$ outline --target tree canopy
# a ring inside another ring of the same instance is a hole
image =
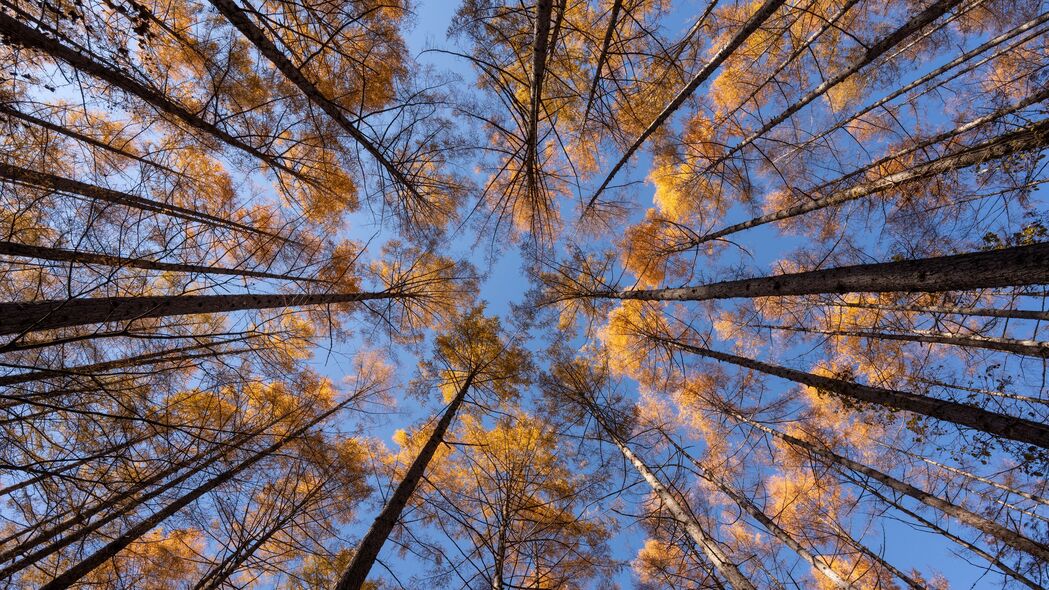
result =
[[[733,590],[800,588],[873,590],[1049,587],[1049,160],[1049,3],[1045,0],[463,0],[457,4],[428,0],[0,0],[0,584],[3,588],[384,590],[398,588]]]

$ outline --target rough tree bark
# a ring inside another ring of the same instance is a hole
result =
[[[359,590],[363,585],[382,547],[398,521],[402,512],[414,493],[424,473],[457,413],[475,376],[475,372],[470,372],[438,422],[435,428],[401,480],[385,505],[359,544],[351,562],[339,579],[336,590]]]

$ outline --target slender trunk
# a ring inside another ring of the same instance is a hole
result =
[[[974,334],[964,335],[917,330],[907,333],[885,332],[856,329],[827,330],[780,325],[754,324],[746,327],[799,333],[840,337],[849,337],[946,345],[969,348],[974,348],[1013,353],[1018,355],[1042,358],[1049,358],[1049,342],[983,336]]]
[[[844,468],[874,480],[899,493],[906,495],[959,521],[975,529],[999,539],[1005,544],[1043,560],[1049,561],[1049,547],[957,505],[921,490],[909,484],[877,470],[849,459],[817,444],[800,439],[758,423],[732,411],[737,419],[780,440],[805,451],[835,467]]]
[[[849,480],[856,485],[863,488],[886,504],[914,519],[917,523],[958,544],[984,559],[1005,574],[1020,582],[1033,590],[1045,590],[1045,587],[1035,583],[1027,577],[1012,568],[993,555],[970,542],[954,534],[926,518],[892,500],[865,482],[850,477]]]
[[[903,377],[909,381],[950,389],[954,389],[996,397],[1000,397],[1038,404],[1049,405],[1049,400],[1011,393],[970,387],[924,378],[909,376]]]
[[[691,353],[757,371],[836,394],[849,399],[897,410],[902,410],[975,429],[992,435],[1042,447],[1049,449],[1049,425],[1042,423],[1000,414],[965,404],[923,396],[912,393],[871,386],[796,370],[747,358],[667,340],[662,340],[667,344]]]
[[[721,282],[690,287],[643,290],[603,291],[573,294],[574,298],[585,297],[662,301],[697,301],[717,299],[860,292],[934,292],[1012,286],[1022,286],[1049,283],[1049,242],[981,252],[881,263],[865,264]]]
[[[550,23],[553,6],[553,0],[538,0],[535,8],[536,12],[533,34],[532,73],[529,110],[526,134],[524,160],[526,175],[526,180],[530,193],[539,193],[538,165],[537,161],[538,153],[538,131],[540,112],[542,101],[542,87],[545,73],[548,49],[550,38]]]
[[[588,121],[588,117],[602,76],[601,72],[607,58],[611,43],[618,21],[619,13],[622,7],[623,0],[614,0],[610,10],[609,22],[606,28],[603,38],[601,47],[594,68],[594,72],[591,85],[585,103],[585,109],[582,117],[580,120],[582,125],[586,125]]]
[[[413,495],[424,473],[457,413],[476,375],[472,370],[450,403],[425,444],[419,452],[393,493],[360,542],[351,562],[340,578],[335,590],[359,590],[363,585],[380,551],[399,519],[406,505]]]
[[[313,186],[315,182],[283,163],[280,158],[263,152],[191,112],[183,105],[177,103],[161,93],[96,60],[86,50],[66,46],[16,18],[5,13],[0,13],[0,36],[5,38],[13,45],[34,49],[50,56],[142,100],[157,110],[178,119],[191,128],[215,137],[230,146],[245,152],[273,168],[287,173]],[[19,14],[25,18],[32,18],[24,13]]]
[[[835,588],[845,589],[853,587],[838,575],[822,557],[815,555],[803,546],[766,514],[761,509],[742,493],[737,491],[720,478],[714,475],[689,453],[679,445],[667,434],[661,431],[664,437],[685,457],[700,471],[699,476],[711,483],[754,519],[773,536],[798,555],[812,567],[826,577]]]
[[[601,194],[620,170],[651,135],[657,131],[695,91],[703,83],[781,6],[785,3],[785,0],[766,0],[749,19],[737,29],[732,38],[710,58],[693,78],[659,114],[630,146],[612,168],[588,202],[583,211],[583,217],[592,208]],[[955,2],[961,0],[949,0]]]
[[[962,54],[932,71],[876,101],[819,133],[774,160],[778,161],[820,140],[850,123],[902,96],[996,46],[1025,33],[1049,21],[1049,12],[1047,12],[991,39],[977,47]],[[991,56],[982,60],[938,83],[942,84],[978,67],[997,57],[1010,48],[1004,48]],[[1044,33],[1036,30],[1030,35],[1017,41],[1016,46]]]
[[[119,511],[115,510],[69,535],[55,541],[0,571],[0,577],[6,577],[32,564],[94,531],[154,497],[170,489],[226,456],[252,438],[261,434],[294,412],[290,411],[250,431],[236,434],[230,439],[198,452],[191,457],[168,467],[97,503],[89,508],[82,506],[51,517],[32,526],[33,531],[47,524],[48,528],[21,542],[16,546],[0,554],[0,563],[10,559],[58,536],[61,532],[83,523],[106,510],[127,502]],[[134,496],[184,469],[183,474],[138,497]],[[23,530],[0,540],[0,546],[25,534],[28,530]],[[70,513],[74,515],[60,522],[56,521]]]
[[[892,174],[887,175],[821,196],[806,197],[802,203],[750,219],[701,236],[688,242],[689,248],[748,229],[769,223],[782,221],[808,213],[886,191],[905,183],[928,178],[948,172],[1007,157],[1014,154],[1042,149],[1049,145],[1049,120],[1042,120],[1017,131],[1011,132]],[[1049,98],[1049,88],[1029,98],[1027,102],[1037,102]]]
[[[233,229],[274,238],[283,241],[289,241],[280,235],[206,213],[162,202],[144,198],[120,191],[85,183],[79,181],[0,162],[0,177],[21,184],[79,195],[93,199],[150,212],[162,214],[192,222],[205,224],[213,227]]]
[[[20,111],[5,103],[0,103],[0,112],[9,116],[65,136],[80,142],[146,165],[165,171],[177,176],[182,176],[183,174],[173,169],[105,142],[80,133]]]
[[[402,297],[404,294],[393,292],[364,292],[344,294],[312,294],[306,293],[286,294],[200,295],[89,298],[19,303],[0,303],[0,335],[100,323],[183,315],[335,304]]]
[[[173,515],[211,491],[226,483],[260,461],[273,455],[288,443],[301,437],[315,426],[351,403],[355,399],[351,397],[331,409],[319,415],[301,427],[289,433],[267,447],[251,455],[219,475],[208,480],[133,526],[126,531],[43,586],[40,590],[55,590],[68,588],[92,571],[115,556],[126,547]]]
[[[51,525],[0,555],[0,563],[11,560],[44,543],[43,547],[26,555],[0,570],[0,578],[7,578],[96,531],[152,499],[169,490],[216,463],[232,449],[247,439],[248,435],[241,435],[228,446],[223,445],[217,449],[212,448],[176,465],[167,468],[88,509],[77,509],[71,517]],[[137,497],[138,493],[180,471],[180,475]],[[93,521],[92,517],[119,506],[119,510],[114,510]],[[81,528],[70,532],[70,528],[83,524]],[[64,536],[59,536],[64,532],[69,532]]]
[[[891,305],[874,303],[852,302],[843,302],[835,301],[825,305],[844,308],[870,309],[882,311],[913,313],[959,315],[1027,320],[1049,321],[1049,311],[1024,310],[985,308],[971,308],[951,306],[903,305]]]
[[[837,26],[837,22],[854,6],[860,1],[858,0],[846,0],[830,18],[825,19],[824,23],[808,37],[769,74],[761,83],[754,86],[753,90],[730,111],[716,120],[713,126],[716,128],[724,124],[734,115],[742,109],[763,89],[774,82],[787,66],[800,56],[810,51],[813,43],[828,30]],[[794,22],[804,17],[800,14]]]
[[[208,274],[307,282],[312,283],[327,283],[321,279],[246,269],[228,268],[214,266],[166,262],[142,258],[135,258],[113,255],[22,244],[0,240],[0,255],[6,255],[43,260],[75,262],[81,264],[93,264],[114,267],[126,267],[150,270]]]
[[[681,504],[670,490],[665,487],[643,461],[619,437],[600,415],[598,408],[586,400],[581,400],[604,432],[649,485],[676,521],[682,525],[690,537],[716,569],[729,583],[734,590],[756,590],[756,588],[731,560],[718,543]]]
[[[948,472],[982,483],[1011,494],[1016,495],[1043,505],[1049,506],[1049,498],[1044,497],[1021,490],[1016,489],[985,477],[935,461],[924,456],[901,449],[879,442],[879,444],[896,452],[902,453]],[[1045,519],[1046,517],[1035,515],[1037,518]]]
[[[194,586],[192,590],[218,590],[237,569],[272,537],[283,529],[294,518],[324,489],[324,485],[318,485],[310,491],[299,502],[295,503],[287,513],[278,519],[261,534],[253,538],[249,537],[244,543],[203,576]]]
[[[959,4],[963,0],[936,0],[893,32],[869,46],[860,58],[803,96],[734,146],[724,154],[712,162],[702,171],[700,175],[706,175],[744,148],[788,119],[807,105],[873,62],[885,53],[902,42],[912,34],[919,31]]]
[[[843,541],[847,544],[906,584],[914,590],[930,590],[928,587],[921,584],[916,580],[903,572],[898,568],[887,561],[881,555],[854,538],[853,535],[834,519],[826,519],[824,522],[828,523],[835,531],[839,540]]]
[[[173,362],[240,352],[249,352],[254,349],[214,350],[216,346],[243,341],[247,338],[218,342],[211,342],[197,345],[166,349],[129,357],[74,367],[57,369],[41,369],[0,377],[0,387],[4,387],[58,377],[71,376],[92,376],[101,372],[153,364]],[[185,354],[207,348],[210,352],[204,355]]]
[[[367,137],[347,116],[343,108],[322,93],[302,72],[266,35],[233,0],[210,0],[211,4],[243,35],[250,41],[263,56],[267,59],[290,81],[295,85],[309,101],[319,107],[376,160],[404,190],[411,192],[416,199],[423,200],[413,183],[406,178],[403,173],[372,140]]]
[[[49,479],[60,477],[62,473],[75,469],[94,460],[115,456],[150,437],[142,436],[114,445],[85,457],[75,460],[71,463],[52,470],[31,470],[38,475],[0,489],[0,497],[12,494],[24,488]],[[8,465],[3,468],[8,469]]]

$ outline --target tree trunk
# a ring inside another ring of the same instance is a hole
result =
[[[785,3],[785,0],[766,0],[749,19],[737,28],[733,37],[710,58],[693,78],[657,116],[624,153],[616,163],[586,204],[581,217],[587,215],[599,197],[619,171],[652,134],[656,132],[693,93],[703,83],[781,6]],[[961,0],[949,0],[955,2]]]
[[[928,493],[875,469],[851,460],[830,450],[784,433],[753,421],[733,412],[736,418],[795,447],[802,449],[832,466],[847,469],[879,482],[899,493],[906,495],[959,521],[973,528],[998,539],[1015,549],[1025,552],[1044,561],[1049,561],[1049,547],[1026,537],[997,523],[971,512],[966,509]]]
[[[970,334],[966,335],[934,332],[923,330],[915,330],[909,333],[883,332],[869,330],[851,329],[830,330],[766,324],[754,324],[746,327],[836,337],[850,337],[883,340],[939,344],[968,348],[974,348],[1013,353],[1018,355],[1042,358],[1049,358],[1049,342],[992,337]]]
[[[1049,21],[1049,12],[1043,14],[1001,34],[966,52],[908,84],[899,88],[817,134],[773,161],[778,161],[806,147],[880,107],[941,76],[949,71],[996,46],[1033,29]],[[997,57],[1008,49],[1004,49],[989,57],[982,59],[964,70],[957,72],[940,83],[953,79],[984,64]],[[1035,31],[1028,37],[1018,40],[1014,47],[1040,35],[1044,31]]]
[[[822,557],[815,555],[803,546],[758,507],[742,493],[738,492],[721,479],[713,474],[665,433],[661,432],[665,438],[700,471],[699,476],[713,484],[739,507],[757,521],[773,536],[798,555],[812,567],[826,577],[835,588],[846,589],[853,587],[832,569]]]
[[[554,0],[537,0],[535,20],[533,32],[532,69],[531,83],[529,91],[530,100],[525,142],[524,163],[526,174],[526,182],[530,193],[539,194],[538,166],[538,131],[540,112],[542,101],[542,88],[546,67],[548,48],[550,40],[550,23]]]
[[[1049,321],[1049,311],[1003,309],[985,308],[969,308],[953,306],[899,305],[892,305],[872,303],[829,302],[823,305],[846,308],[870,309],[884,311],[913,313],[962,315],[980,317],[988,317],[1029,320]]]
[[[642,460],[626,445],[601,417],[597,408],[587,401],[583,401],[584,406],[588,409],[602,429],[623,455],[635,468],[656,494],[676,521],[682,525],[690,537],[716,569],[730,584],[734,590],[756,590],[756,588],[730,559],[715,539],[711,537],[698,521],[692,517]]]
[[[119,359],[60,369],[41,369],[0,377],[0,387],[5,387],[59,377],[93,376],[98,373],[118,369],[201,358],[241,352],[252,352],[252,348],[228,350],[213,350],[216,346],[244,341],[248,338],[242,338],[218,342],[210,342],[197,345],[167,349]],[[208,354],[185,354],[204,349],[210,349]]]
[[[1049,498],[1044,497],[1011,487],[979,475],[938,462],[918,454],[894,447],[884,443],[879,442],[880,445],[919,460],[948,472],[982,483],[1011,494],[1016,495],[1043,505],[1049,506]],[[1034,515],[1043,520],[1047,518],[1039,515]]]
[[[903,376],[909,381],[940,387],[947,389],[954,389],[996,397],[1000,397],[1044,405],[1049,405],[1049,400],[1006,392],[975,388],[931,379],[911,376]]]
[[[321,422],[342,409],[355,399],[351,397],[315,418],[262,450],[255,453],[219,475],[208,480],[133,526],[129,529],[43,586],[40,590],[55,590],[68,588],[99,566],[111,559],[126,547],[164,521],[207,493],[224,484],[263,459],[273,455],[289,442],[299,438]]]
[[[73,326],[149,318],[236,311],[321,305],[398,298],[406,295],[394,292],[365,292],[344,294],[267,294],[155,296],[90,298],[20,303],[0,303],[0,335]]]
[[[1045,587],[1035,583],[1027,577],[1012,568],[993,555],[970,542],[954,534],[926,518],[892,500],[865,482],[859,481],[854,478],[847,478],[856,485],[863,488],[888,505],[914,519],[920,524],[971,551],[999,569],[1000,571],[1025,585],[1033,590],[1045,590]]]
[[[428,439],[381,511],[358,546],[351,562],[340,578],[335,590],[359,590],[363,585],[382,547],[398,521],[402,512],[416,490],[417,486],[464,400],[476,374],[471,371],[447,408]]]
[[[88,184],[79,181],[0,162],[0,178],[4,178],[16,183],[84,196],[93,199],[150,212],[162,214],[192,222],[205,224],[213,227],[234,229],[254,234],[262,235],[284,241],[289,241],[280,235],[195,210],[144,198],[120,191]]]
[[[319,107],[341,127],[381,165],[402,188],[411,192],[419,201],[423,200],[413,183],[409,181],[398,167],[394,165],[378,146],[363,133],[346,115],[343,108],[324,95],[288,58],[245,13],[233,0],[209,0],[212,5],[239,31],[250,41],[263,56],[267,59],[290,81],[298,88],[308,100]]]
[[[144,101],[162,113],[173,116],[192,128],[212,136],[231,146],[247,153],[274,168],[287,173],[311,185],[315,185],[314,181],[286,165],[277,157],[267,154],[203,119],[159,92],[94,59],[88,53],[66,46],[36,29],[5,13],[0,13],[0,35],[8,40],[12,45],[30,48],[46,54]],[[28,15],[19,11],[20,15],[28,19]]]
[[[592,109],[592,105],[602,76],[601,72],[605,64],[618,21],[619,13],[622,7],[623,0],[614,0],[610,10],[609,22],[604,34],[601,47],[594,68],[594,72],[590,88],[585,102],[584,113],[580,120],[583,126],[587,124],[589,114]]]
[[[807,105],[868,65],[911,35],[919,31],[959,4],[963,0],[936,0],[893,32],[867,47],[863,55],[847,67],[806,94],[777,115],[768,120],[762,127],[748,136],[702,170],[701,175],[706,175],[729,158],[788,119]]]
[[[323,484],[319,484],[314,489],[310,490],[302,500],[294,504],[287,514],[279,518],[265,530],[254,538],[250,537],[219,563],[211,569],[194,585],[192,590],[217,590],[236,572],[238,568],[271,538],[285,527],[294,518],[299,515],[301,510],[324,488]]]
[[[754,218],[704,235],[688,242],[689,248],[748,229],[769,223],[782,221],[814,211],[837,205],[889,190],[903,183],[924,179],[951,171],[973,166],[984,162],[1001,159],[1014,154],[1041,149],[1049,145],[1049,120],[1043,120],[1016,131],[1008,133],[927,162],[918,164],[908,169],[865,182],[821,196],[808,197],[800,204]],[[1049,97],[1049,89],[1040,92],[1028,99],[1034,103]]]
[[[668,344],[691,353],[732,364],[833,393],[849,399],[877,405],[895,410],[902,410],[971,428],[997,436],[1049,449],[1049,425],[1041,423],[996,413],[965,404],[923,396],[912,393],[871,386],[813,374],[738,356],[667,340],[663,340]]]
[[[246,440],[248,435],[243,435],[225,445],[199,453],[191,459],[169,467],[117,494],[97,503],[88,509],[79,509],[71,516],[39,532],[0,555],[0,563],[14,559],[18,556],[43,543],[47,544],[0,570],[0,578],[7,578],[98,530],[146,502],[185,481],[217,462],[231,450]],[[136,498],[137,493],[179,471],[183,473]],[[91,522],[92,517],[117,506],[121,507]],[[69,529],[80,524],[85,526],[73,531]],[[65,536],[59,536],[64,532],[68,532]],[[119,506],[126,501],[127,505]]]
[[[988,251],[894,262],[866,264],[729,281],[689,287],[644,290],[602,291],[572,294],[573,298],[592,297],[631,300],[676,301],[697,301],[717,299],[860,292],[934,292],[1012,286],[1035,285],[1049,283],[1049,242]]]
[[[246,269],[228,268],[214,266],[180,263],[173,263],[141,258],[133,258],[121,256],[22,244],[5,241],[0,241],[0,255],[14,256],[42,260],[75,262],[81,264],[93,264],[114,267],[126,267],[160,271],[222,275],[315,283],[324,283],[328,282],[316,278],[304,277]]]
[[[61,473],[77,468],[94,460],[121,454],[135,445],[148,439],[150,436],[141,436],[106,448],[91,455],[77,459],[66,465],[50,470],[41,470],[35,469],[31,470],[23,469],[24,471],[38,474],[29,479],[15,483],[0,489],[0,497],[12,494],[24,488],[48,479],[59,477]],[[9,469],[12,467],[5,465],[1,469]]]
[[[112,153],[148,166],[154,167],[177,176],[183,176],[183,174],[173,169],[133,153],[80,133],[20,111],[5,103],[0,103],[0,112],[14,118],[37,126],[65,136],[80,142]]]
[[[826,519],[825,522],[831,526],[837,534],[838,538],[872,561],[880,566],[914,590],[930,590],[930,588],[921,584],[916,580],[892,564],[885,560],[881,554],[877,553],[867,546],[854,538],[853,535],[834,519]]]

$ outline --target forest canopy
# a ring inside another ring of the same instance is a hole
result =
[[[0,587],[59,589],[605,589],[681,590],[1046,588],[1049,583],[1049,212],[1049,2],[1043,0],[280,0],[0,0]]]

